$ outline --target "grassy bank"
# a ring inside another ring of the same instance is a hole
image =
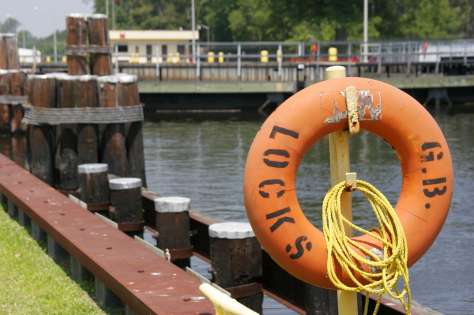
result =
[[[29,235],[25,229],[16,222],[10,219],[6,213],[0,207],[0,314],[10,314],[14,315],[35,314],[104,314],[101,310],[80,286],[70,279],[64,271],[49,258],[44,251]]]

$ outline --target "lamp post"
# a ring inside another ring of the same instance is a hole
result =
[[[53,35],[54,49],[54,63],[57,63],[58,61],[57,43],[57,32],[55,28]]]
[[[367,57],[368,51],[368,46],[367,48],[368,40],[368,0],[364,0],[363,27],[363,44],[364,50],[363,48],[364,55],[363,60],[364,62],[368,62],[368,55]]]
[[[195,32],[196,28],[195,17],[195,0],[191,0],[191,6],[192,24],[192,60],[194,64],[196,60],[195,55],[196,57],[196,45]]]

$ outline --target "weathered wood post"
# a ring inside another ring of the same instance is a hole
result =
[[[78,166],[80,199],[86,203],[89,211],[96,212],[96,211],[107,212],[110,204],[110,194],[108,180],[108,168],[107,164],[93,163],[89,164],[82,164]]]
[[[55,166],[57,182],[56,185],[60,190],[67,192],[74,192],[78,187],[78,182],[77,167],[78,163],[77,138],[76,124],[60,124],[57,128],[57,147],[55,157]],[[56,80],[57,92],[57,108],[74,108],[79,98],[79,88],[77,77],[62,74],[57,76]]]
[[[105,163],[109,165],[109,172],[118,176],[128,176],[128,165],[125,134],[125,127],[123,123],[113,123],[106,126],[103,135],[101,149],[101,162]],[[119,93],[119,86],[121,83],[121,78],[118,76],[107,76],[99,78],[100,98],[100,105],[103,107],[116,107],[121,106],[123,93]]]
[[[164,251],[169,251],[171,259],[171,261],[182,268],[190,266],[190,258],[192,255],[192,247],[190,239],[190,220],[189,216],[190,204],[190,199],[183,197],[159,197],[154,200],[155,204],[156,218],[156,227],[159,234],[157,238],[157,246]]]
[[[128,164],[128,174],[129,176],[141,178],[144,186],[147,186],[145,170],[143,137],[143,121],[137,121],[130,123],[126,140]],[[121,82],[119,92],[122,95],[118,98],[124,101],[123,102],[122,106],[136,106],[140,105],[138,85],[136,76],[130,75],[121,75]]]
[[[232,297],[236,299],[241,303],[259,313],[262,313],[262,306],[263,296],[261,284],[257,282],[262,275],[262,250],[249,223],[235,222],[225,222],[221,223],[216,223],[209,226],[211,264],[213,272],[213,280],[220,286],[224,288],[231,293]]]
[[[349,140],[350,136],[349,132],[344,130],[335,132],[329,135],[330,167],[331,181],[331,185],[335,185],[340,182],[346,179],[346,173],[350,171],[350,161],[349,157],[350,153],[349,148]],[[338,311],[339,315],[350,315],[357,314],[358,310],[357,305],[357,295],[356,293],[337,290]],[[352,204],[351,193],[342,194],[341,201],[341,205],[342,213],[347,220],[352,221]],[[325,74],[325,80],[341,78],[346,76],[346,69],[342,66],[334,66],[326,69]],[[347,235],[351,235],[351,227],[347,225],[345,227],[345,231]]]
[[[12,160],[16,162],[19,165],[26,169],[29,169],[28,160],[28,145],[26,136],[23,134],[17,134],[19,133],[12,135],[11,142],[11,156]]]
[[[99,160],[99,141],[98,126],[91,124],[78,124],[77,135],[78,164],[93,163],[97,163]],[[84,75],[79,77],[78,87],[79,95],[77,106],[81,108],[90,107],[99,107],[99,94],[97,76]]]
[[[17,49],[17,45],[16,38],[15,34],[7,33],[9,34],[0,34],[0,69],[19,69],[19,61]]]
[[[141,179],[137,178],[115,178],[109,180],[110,198],[111,205],[110,216],[117,223],[120,230],[131,236],[143,234],[143,229],[144,225],[142,203],[141,190],[142,186]]]
[[[28,131],[30,159],[30,172],[50,185],[54,185],[54,174],[53,170],[54,154],[54,148],[53,139],[55,139],[52,127],[48,125],[30,125]],[[32,106],[37,107],[54,108],[56,103],[56,98],[55,81],[54,76],[46,75],[31,75],[27,81],[27,89],[29,102]]]
[[[5,100],[0,103],[0,133],[5,134],[10,134],[10,122],[11,118],[10,113],[10,105]],[[10,85],[11,73],[6,70],[0,70],[0,96],[7,97],[10,93]]]
[[[11,157],[12,153],[12,144],[11,140],[9,136],[1,135],[0,136],[0,153],[4,155],[9,158]]]
[[[112,66],[110,48],[108,29],[107,16],[102,14],[93,14],[88,17],[89,44],[90,56],[90,66],[92,74],[103,76],[112,74]]]
[[[20,70],[16,71],[11,71],[10,89],[10,93],[12,96],[21,97],[25,95],[25,85],[27,76],[25,72]],[[20,101],[11,105],[11,117],[10,130],[12,134],[19,133],[23,133],[24,131],[22,124],[22,120],[24,115],[24,110]]]
[[[9,38],[13,37],[13,34],[0,34],[0,69],[8,69],[8,55],[7,42],[9,39]]]
[[[66,17],[66,23],[67,35],[66,40],[68,73],[72,75],[78,75],[89,74],[88,55],[87,51],[88,37],[88,30],[86,18],[83,14],[72,14]]]

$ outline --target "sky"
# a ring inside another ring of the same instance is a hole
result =
[[[71,13],[91,13],[93,10],[93,0],[0,0],[0,22],[11,16],[19,20],[21,24],[20,29],[26,29],[36,36],[43,37],[49,35],[55,30],[61,30],[65,29],[65,16]]]

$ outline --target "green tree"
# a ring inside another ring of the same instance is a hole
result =
[[[462,35],[462,30],[468,20],[468,12],[463,8],[466,4],[457,7],[451,6],[449,0],[421,0],[414,3],[412,10],[406,10],[401,19],[401,32],[404,37],[415,38],[445,38]]]
[[[251,40],[260,41],[267,40],[267,35],[271,26],[271,0],[237,0],[235,9],[230,12],[228,16],[229,23],[229,27],[232,32],[234,40]]]
[[[16,33],[17,30],[21,24],[19,21],[12,17],[8,17],[3,23],[0,23],[0,33]]]
[[[331,0],[196,0],[196,24],[206,24],[210,29],[211,39],[216,41],[245,40],[334,40],[361,39],[363,30],[363,1]],[[411,38],[415,39],[430,38],[459,37],[470,35],[474,36],[474,13],[472,9],[474,0],[369,0],[369,39],[395,39]],[[191,29],[190,0],[114,0],[120,3],[116,7],[118,28],[127,29]],[[93,0],[97,12],[105,12],[105,0]]]

